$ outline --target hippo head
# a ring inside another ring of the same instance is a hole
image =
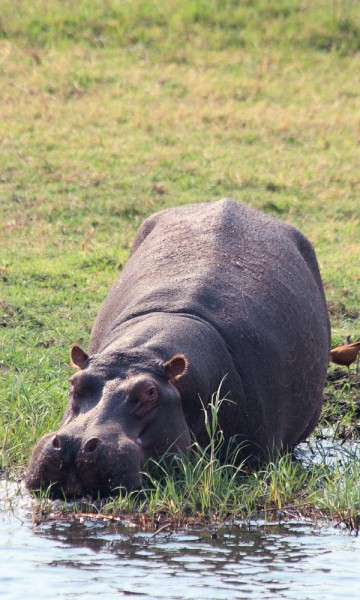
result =
[[[128,490],[140,489],[142,485],[142,468],[149,457],[159,457],[167,451],[185,451],[190,444],[190,434],[182,412],[181,397],[174,383],[186,373],[187,359],[180,354],[163,363],[114,352],[89,356],[78,346],[73,346],[71,353],[72,363],[79,370],[72,378],[68,405],[59,430],[42,437],[34,449],[26,475],[25,484],[31,490],[50,487],[50,496],[55,497],[78,497],[82,496],[105,497],[122,487]]]

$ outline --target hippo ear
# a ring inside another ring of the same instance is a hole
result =
[[[70,353],[72,365],[76,368],[80,369],[84,369],[84,364],[88,361],[89,357],[78,345],[74,345],[71,349]]]
[[[172,357],[169,361],[167,361],[164,365],[167,380],[178,380],[184,375],[185,375],[188,368],[189,363],[185,355],[181,354],[177,354]]]

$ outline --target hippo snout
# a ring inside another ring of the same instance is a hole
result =
[[[142,483],[141,470],[144,462],[139,444],[129,439],[120,437],[107,440],[97,435],[91,435],[83,439],[69,436],[58,432],[47,435],[40,440],[33,453],[25,478],[25,485],[30,490],[49,489],[50,496],[54,498],[90,496],[94,498],[108,496],[115,492],[121,487],[127,490],[141,489]]]
[[[86,455],[92,455],[93,458],[96,451],[99,452],[99,449],[103,441],[98,437],[89,437],[80,447],[80,451]],[[64,448],[66,446],[67,440],[56,433],[50,441],[50,451],[61,452]]]

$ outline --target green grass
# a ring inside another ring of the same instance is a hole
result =
[[[360,338],[359,283],[359,240],[360,10],[355,0],[306,3],[296,0],[194,0],[131,0],[118,1],[2,0],[0,10],[0,206],[1,248],[0,271],[0,376],[1,380],[0,441],[3,468],[13,473],[24,468],[35,440],[58,425],[66,402],[67,381],[71,373],[68,352],[73,341],[87,345],[92,322],[109,287],[126,260],[137,229],[146,216],[165,207],[231,196],[298,226],[314,244],[322,272],[332,324],[333,346],[350,336]],[[358,420],[357,388],[341,389],[334,384],[328,388],[323,421],[346,433]]]

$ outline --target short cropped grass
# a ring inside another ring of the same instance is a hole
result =
[[[299,227],[311,239],[319,259],[332,325],[332,345],[340,344],[348,335],[359,340],[359,242],[360,12],[357,0],[306,2],[299,0],[168,0],[82,0],[75,3],[68,0],[2,0],[0,8],[0,216],[1,238],[0,279],[0,441],[2,464],[5,474],[22,473],[35,443],[45,433],[58,427],[67,399],[67,382],[71,374],[68,351],[74,341],[87,346],[92,322],[107,291],[127,259],[135,233],[145,216],[167,207],[231,196]],[[357,437],[358,391],[354,378],[350,387],[329,383],[323,417],[339,435]]]

